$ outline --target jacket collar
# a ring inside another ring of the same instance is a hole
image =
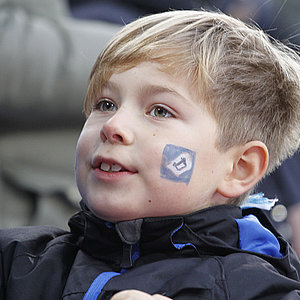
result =
[[[154,253],[173,257],[185,255],[190,256],[206,254],[223,255],[236,248],[238,247],[238,230],[235,219],[242,217],[241,209],[235,206],[227,205],[222,205],[208,208],[188,215],[151,218],[147,218],[114,224],[106,222],[94,216],[81,201],[82,210],[70,219],[69,224],[72,233],[78,235],[78,246],[90,255],[96,258],[108,262],[116,267],[131,267],[134,262],[133,256],[134,246],[138,244],[141,258]]]

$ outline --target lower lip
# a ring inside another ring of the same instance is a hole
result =
[[[107,172],[100,169],[93,169],[93,173],[98,180],[105,181],[109,182],[116,181],[123,179],[127,177],[136,174],[134,173],[129,171],[115,172]]]

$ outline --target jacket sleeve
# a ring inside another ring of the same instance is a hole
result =
[[[6,289],[11,267],[16,246],[16,240],[15,242],[13,238],[11,240],[10,237],[14,230],[6,229],[2,230],[0,230],[0,300],[5,300],[6,298]]]
[[[15,258],[26,256],[30,253],[33,255],[40,253],[54,238],[64,234],[66,232],[53,226],[35,226],[24,227],[0,230],[0,300],[6,300],[10,295],[10,299],[20,299],[13,296],[14,291],[8,289],[11,278],[16,275],[13,270],[23,268],[24,266],[15,263]]]
[[[257,256],[243,253],[245,254],[235,254],[235,259],[231,261],[230,254],[225,263],[225,275],[229,297],[229,299],[245,299],[268,300],[293,300],[300,299],[300,284],[299,279],[297,279],[293,276],[289,277],[289,275],[282,270],[280,271],[267,261]]]
[[[5,287],[4,274],[3,259],[2,250],[0,253],[0,300],[4,300],[5,298]]]

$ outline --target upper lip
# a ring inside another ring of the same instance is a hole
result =
[[[136,171],[136,170],[130,167],[124,165],[113,159],[109,158],[105,158],[100,156],[96,156],[92,161],[92,168],[95,169],[99,168],[103,162],[112,166],[113,165],[117,165],[121,167],[121,170],[119,171],[127,171],[135,173]]]

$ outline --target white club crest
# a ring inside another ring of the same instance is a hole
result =
[[[178,156],[167,164],[167,168],[172,171],[174,175],[178,177],[179,176],[183,173],[187,171],[191,170],[192,166],[192,159],[189,153],[185,152],[183,152]]]

